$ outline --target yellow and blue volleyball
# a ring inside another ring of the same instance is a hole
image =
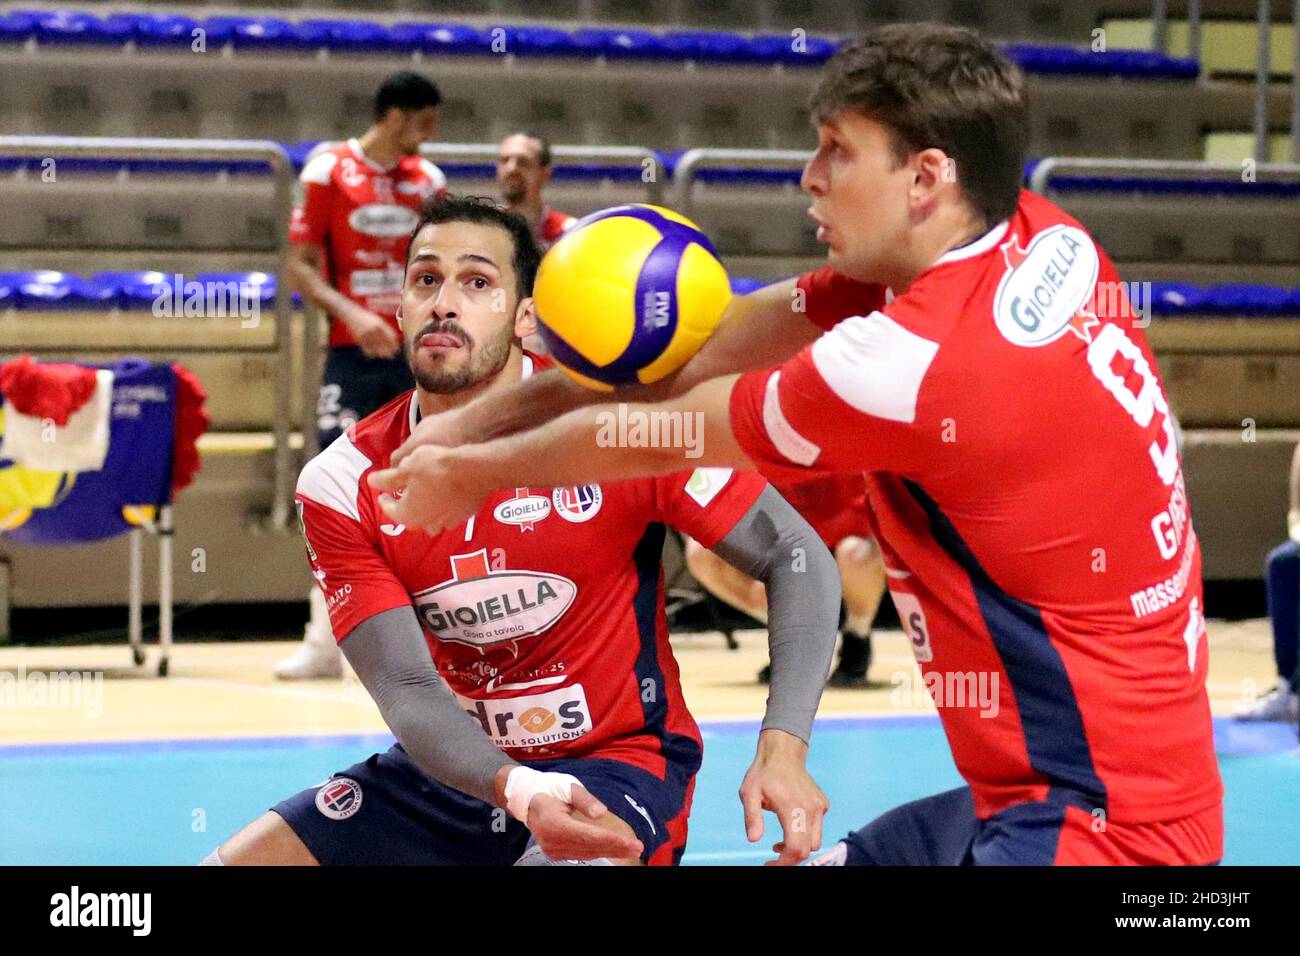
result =
[[[539,329],[553,359],[569,376],[589,387],[605,391],[623,385],[651,383],[679,369],[699,350],[716,326],[732,296],[729,280],[710,240],[693,222],[670,210],[652,205],[630,204],[598,211],[576,222],[545,255],[539,268],[534,291]]]

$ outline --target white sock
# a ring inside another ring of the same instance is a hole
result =
[[[312,586],[309,596],[310,618],[305,633],[305,640],[309,643],[329,647],[337,647],[333,634],[324,593],[319,587]]]
[[[863,614],[846,614],[844,631],[862,638],[870,637],[871,631],[872,619]]]
[[[214,848],[202,861],[199,866],[225,866],[219,854],[219,848]]]

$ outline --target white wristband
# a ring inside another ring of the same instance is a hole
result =
[[[570,802],[573,786],[581,784],[577,778],[569,774],[539,771],[525,766],[516,766],[508,774],[505,786],[505,793],[507,808],[511,815],[526,825],[528,810],[533,798],[539,794],[548,794],[566,803]]]

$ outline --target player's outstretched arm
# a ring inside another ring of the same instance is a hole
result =
[[[733,299],[714,333],[695,356],[681,369],[656,384],[622,390],[618,397],[627,402],[660,402],[683,395],[710,379],[779,364],[815,339],[820,330],[796,310],[796,280],[790,279]],[[547,370],[502,389],[490,391],[457,410],[424,419],[390,459],[395,466],[420,445],[455,446],[480,443],[532,429],[579,408],[610,402],[611,395],[583,387],[558,370]]]
[[[737,569],[763,582],[768,594],[768,634],[771,663],[770,692],[756,757],[740,788],[748,839],[754,843],[763,836],[762,809],[777,813],[784,839],[776,845],[778,864],[797,865],[821,845],[822,823],[829,801],[805,769],[806,748],[834,650],[841,597],[841,584],[837,563],[813,529],[775,489],[769,486],[732,530],[712,550]]]
[[[678,471],[684,466],[725,466],[749,469],[754,467],[734,438],[730,423],[730,396],[736,375],[709,380],[682,396],[653,404],[620,402],[578,409],[536,429],[478,444],[452,448],[433,445],[421,446],[394,467],[368,475],[371,486],[387,493],[379,501],[390,519],[434,533],[458,526],[476,512],[492,490],[526,485],[555,486],[614,481]],[[694,437],[690,450],[699,454],[685,459],[683,447],[670,442],[648,443],[631,437],[637,421],[644,437],[653,426],[659,434],[684,434],[688,420]]]
[[[641,854],[640,842],[571,813],[575,808],[594,820],[604,816],[608,810],[570,775],[537,771],[511,760],[470,720],[436,670],[412,608],[402,606],[374,615],[359,625],[341,641],[341,649],[378,706],[385,721],[417,767],[428,776],[465,793],[506,809],[527,825],[541,848],[552,859],[628,858]]]

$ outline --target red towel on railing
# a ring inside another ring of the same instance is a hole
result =
[[[43,420],[50,419],[56,426],[65,427],[71,415],[88,402],[96,390],[96,369],[71,364],[34,363],[30,355],[24,355],[0,366],[0,391],[6,403],[19,413]]]
[[[210,427],[210,419],[205,405],[206,393],[196,376],[179,364],[173,363],[172,367],[176,376],[176,402],[172,482],[173,495],[193,482],[201,464],[196,442]]]

